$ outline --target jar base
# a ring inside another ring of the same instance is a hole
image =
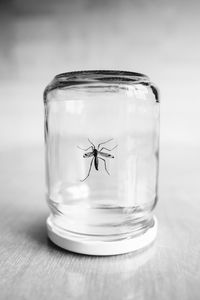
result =
[[[48,236],[52,242],[60,247],[72,252],[89,255],[104,256],[118,255],[138,250],[143,248],[149,245],[155,240],[157,232],[157,221],[155,217],[153,219],[152,225],[146,229],[143,233],[136,236],[131,237],[127,238],[109,241],[94,241],[88,240],[87,236],[80,239],[74,238],[72,234],[65,232],[64,233],[53,225],[51,221],[51,215],[47,219],[47,228]]]

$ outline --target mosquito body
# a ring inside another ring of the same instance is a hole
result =
[[[84,154],[83,157],[84,158],[92,158],[90,164],[88,173],[86,177],[82,180],[79,181],[83,181],[85,180],[89,177],[93,162],[94,164],[94,166],[97,171],[99,170],[99,160],[101,160],[104,162],[104,166],[106,171],[109,176],[110,174],[107,169],[106,160],[103,158],[101,157],[110,158],[114,158],[114,156],[110,154],[103,151],[103,150],[110,151],[114,150],[118,145],[114,146],[113,148],[109,149],[105,147],[102,147],[102,145],[107,143],[114,139],[110,139],[106,141],[99,144],[98,144],[97,148],[88,138],[88,140],[91,145],[91,146],[86,149],[80,148],[82,147],[77,146],[78,148],[84,151],[89,151],[87,150],[91,149],[91,151]]]

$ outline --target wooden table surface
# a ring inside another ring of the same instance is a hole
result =
[[[140,299],[182,299],[199,299],[200,273],[200,210],[199,199],[200,191],[199,184],[200,164],[197,159],[199,149],[190,148],[180,151],[180,147],[169,147],[161,146],[160,183],[160,195],[156,213],[159,223],[159,229],[156,242],[146,250],[135,253],[109,257],[93,257],[75,254],[63,250],[52,244],[47,238],[45,224],[45,220],[48,214],[48,209],[45,202],[44,167],[43,147],[36,147],[13,148],[1,154],[1,207],[0,230],[0,299],[88,299],[117,299],[121,300]]]

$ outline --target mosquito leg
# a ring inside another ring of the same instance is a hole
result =
[[[91,142],[89,138],[88,139],[88,140],[93,146],[95,149],[95,145]]]
[[[98,145],[97,149],[99,149],[100,145],[107,143],[112,140],[114,140],[112,139],[114,138],[110,139],[106,141],[99,144]]]
[[[79,180],[82,182],[86,180],[90,174],[91,169],[94,158],[95,157],[93,157],[90,163],[90,165],[88,173],[86,177],[82,180]]]
[[[103,147],[98,151],[102,151],[104,149],[108,151],[111,151],[115,149],[118,145],[115,146],[111,149],[110,149]]]
[[[88,147],[90,148],[84,149],[79,146],[76,147],[84,151],[86,151],[90,149],[91,147],[92,149],[92,146]]]
[[[106,162],[106,160],[102,158],[98,157],[98,159],[100,159],[104,161],[104,165],[105,169],[108,174],[109,176],[110,174],[107,169]]]

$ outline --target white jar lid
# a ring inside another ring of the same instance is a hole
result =
[[[132,238],[123,239],[114,241],[88,241],[75,239],[70,236],[62,235],[62,233],[58,232],[51,226],[48,217],[47,222],[47,227],[48,235],[51,241],[57,245],[67,250],[78,253],[90,255],[96,255],[103,256],[116,255],[131,252],[143,248],[147,246],[154,241],[157,233],[157,221],[154,217],[154,225],[148,229],[142,234]]]

